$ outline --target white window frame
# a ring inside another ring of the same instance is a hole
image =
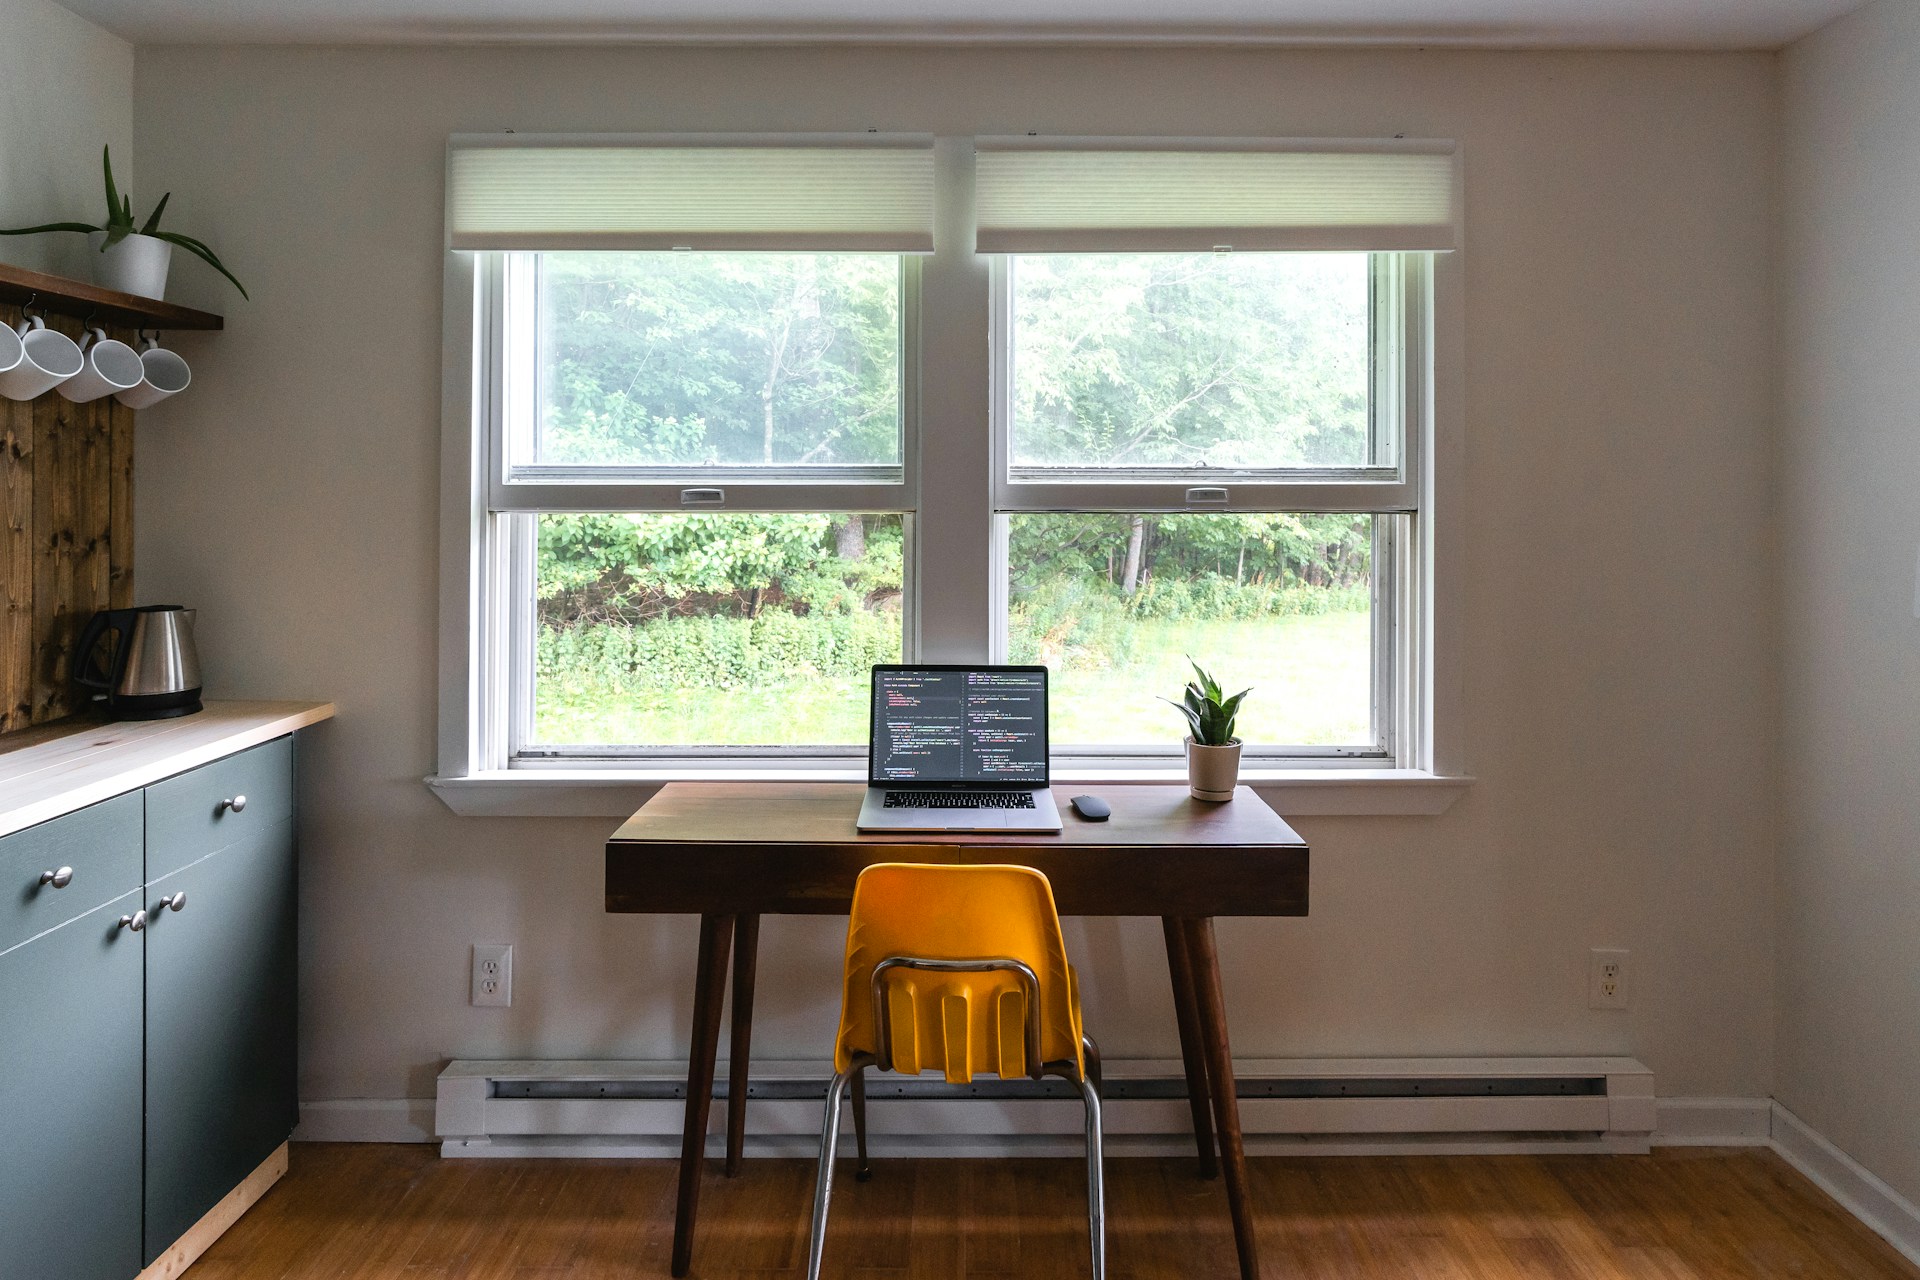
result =
[[[1248,742],[1242,754],[1243,768],[1376,768],[1405,766],[1402,747],[1417,742],[1417,725],[1407,719],[1400,650],[1418,638],[1400,625],[1402,616],[1418,617],[1419,595],[1401,589],[1402,567],[1415,564],[1410,552],[1421,509],[1421,453],[1413,441],[1428,415],[1426,380],[1405,374],[1429,363],[1433,284],[1431,253],[1373,254],[1370,269],[1369,363],[1372,377],[1370,448],[1378,450],[1378,416],[1389,415],[1392,458],[1356,468],[1300,468],[1154,475],[1151,467],[1135,470],[1136,479],[1122,480],[1094,469],[1068,480],[1064,469],[1014,467],[1010,461],[1013,415],[1014,272],[1006,254],[992,259],[994,426],[992,436],[995,511],[1002,525],[1013,514],[1070,512],[1157,513],[1325,513],[1374,515],[1372,558],[1371,714],[1375,743],[1322,747]],[[1074,765],[1122,769],[1176,754],[1171,748],[1116,747],[1098,750],[1069,748],[1059,753]],[[1005,600],[996,600],[993,661],[1005,661],[1007,648]],[[997,538],[1000,574],[1006,578],[1005,536]],[[1036,478],[1051,470],[1061,477]]]
[[[761,475],[726,484],[726,511],[899,511],[907,517],[906,654],[927,662],[990,660],[1004,650],[1005,514],[1033,510],[1385,511],[1398,513],[1386,573],[1376,567],[1376,616],[1392,619],[1391,661],[1375,661],[1376,679],[1391,685],[1390,756],[1251,758],[1242,773],[1287,813],[1439,813],[1465,791],[1458,607],[1463,439],[1461,252],[1406,257],[1422,264],[1420,306],[1406,308],[1405,425],[1395,479],[1374,475],[1255,476],[1228,482],[1228,502],[1195,507],[1173,480],[1141,486],[1097,481],[1105,505],[1087,507],[1092,484],[1050,484],[1015,478],[1005,468],[1006,372],[983,335],[1006,331],[1004,274],[972,250],[972,139],[936,140],[936,251],[903,273],[903,471],[897,483],[790,483]],[[862,750],[647,750],[614,758],[512,760],[511,681],[530,610],[506,610],[498,602],[524,595],[531,551],[497,535],[507,512],[540,509],[582,511],[682,510],[682,489],[713,485],[710,477],[587,484],[553,477],[508,484],[499,452],[505,358],[502,255],[447,252],[444,295],[439,764],[429,785],[456,813],[624,817],[662,780],[693,778],[863,780]],[[1184,778],[1179,759],[1117,752],[1062,761],[1055,777],[1070,783]],[[918,485],[921,474],[941,476],[940,485]]]
[[[904,560],[911,564],[918,485],[918,385],[908,353],[918,349],[920,265],[914,255],[900,255],[901,463],[839,468],[749,465],[708,468],[571,466],[511,463],[512,441],[529,433],[538,410],[535,334],[538,322],[534,254],[491,252],[476,255],[476,332],[499,376],[489,376],[476,389],[486,436],[481,557],[489,563],[480,630],[491,638],[483,653],[483,693],[476,711],[483,757],[495,770],[552,770],[684,762],[695,768],[723,761],[739,766],[831,768],[864,756],[864,746],[674,746],[643,744],[540,746],[533,743],[537,517],[552,513],[801,512],[902,514],[905,526]],[[911,590],[903,598],[903,647],[913,633],[915,604]]]
[[[725,503],[698,509],[750,512],[865,510],[910,511],[917,497],[917,386],[907,356],[918,346],[920,269],[917,255],[900,255],[901,459],[899,464],[791,467],[753,464],[718,467],[635,467],[511,463],[511,439],[529,432],[538,413],[534,330],[538,323],[532,253],[477,253],[480,322],[502,375],[481,389],[488,437],[487,502],[494,512],[555,512],[679,511],[697,505],[686,500],[689,490],[723,488]],[[509,338],[509,323],[521,330]]]

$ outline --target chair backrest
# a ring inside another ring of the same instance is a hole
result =
[[[836,1047],[836,1070],[846,1070],[855,1054],[873,1054],[897,1072],[943,1071],[950,1082],[966,1083],[976,1072],[1006,1077],[1037,1076],[1045,1063],[1067,1062],[1084,1072],[1078,1003],[1050,884],[1040,871],[1020,866],[877,864],[863,871],[856,884],[849,921],[842,1013]],[[1016,970],[957,972],[885,966],[880,979],[892,1044],[881,1045],[873,986],[875,967],[897,956],[940,961],[1018,961],[1037,979],[1039,1060],[1030,1062],[1026,1044],[1027,980]]]

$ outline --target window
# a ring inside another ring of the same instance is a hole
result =
[[[821,139],[457,139],[449,159],[453,309],[473,333],[461,446],[471,468],[470,517],[448,542],[466,634],[448,638],[466,676],[451,693],[444,775],[647,765],[859,769],[870,665],[896,660],[1043,662],[1053,670],[1055,754],[1096,769],[1177,767],[1179,720],[1169,707],[1196,658],[1233,687],[1254,686],[1240,722],[1250,766],[1431,768],[1437,295],[1458,220],[1452,151],[1443,145],[1126,143],[867,137]]]
[[[1219,252],[1011,256],[1000,271],[1006,320],[1008,521],[1007,656],[1053,668],[1057,743],[1064,753],[1172,754],[1160,698],[1190,679],[1189,655],[1236,688],[1254,687],[1238,728],[1254,757],[1391,757],[1394,745],[1394,547],[1406,537],[1395,507],[1364,482],[1398,483],[1405,407],[1398,397],[1407,262],[1399,255]],[[1351,481],[1344,511],[1295,511],[1292,481],[1324,486],[1329,476]],[[1207,512],[1201,502],[1237,499],[1235,512]]]
[[[875,662],[898,662],[903,654],[906,515],[877,509],[865,490],[898,493],[903,471],[902,299],[910,269],[899,254],[608,252],[508,253],[501,260],[503,508],[529,502],[491,515],[506,566],[506,747],[515,762],[808,747],[852,751],[865,745],[866,673]],[[737,478],[779,488],[779,510],[686,510],[725,495]],[[598,490],[610,511],[566,511],[568,490]]]
[[[1174,695],[1191,676],[1188,654],[1234,685],[1256,688],[1239,717],[1238,732],[1256,755],[1387,755],[1391,687],[1380,679],[1382,662],[1391,661],[1391,610],[1376,601],[1375,546],[1386,534],[1374,516],[1253,514],[1016,514],[1009,518],[1007,656],[1011,662],[1046,664],[1052,671],[1053,742],[1065,753],[1114,748],[1128,754],[1171,754],[1163,695]]]
[[[902,660],[903,517],[852,512],[703,514],[674,513],[517,517],[535,523],[531,676],[517,752],[522,758],[608,755],[633,747],[863,746],[867,738],[866,693],[870,666]]]
[[[767,477],[796,482],[834,477],[899,482],[902,466],[902,260],[898,255],[797,253],[565,252],[510,255],[506,299],[510,367],[522,401],[508,406],[508,481],[637,479],[673,475],[718,479],[762,468]]]

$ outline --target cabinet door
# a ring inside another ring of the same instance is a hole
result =
[[[202,766],[145,788],[146,874],[150,882],[183,867],[207,853],[241,841],[293,816],[293,739],[284,737]]]
[[[139,889],[142,879],[142,797],[136,791],[0,838],[0,953]]]
[[[151,883],[147,891],[147,1054],[145,1259],[150,1263],[289,1137],[296,1122],[296,881],[292,822],[283,819]]]
[[[0,1280],[130,1280],[142,1265],[141,937],[117,922],[140,908],[137,891],[0,954]]]

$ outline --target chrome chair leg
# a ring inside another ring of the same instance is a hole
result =
[[[865,1082],[865,1066],[855,1066],[851,1079],[852,1087],[851,1093],[858,1159],[855,1175],[857,1181],[864,1183],[870,1180],[872,1175],[868,1154],[868,1143]]]
[[[1099,1087],[1094,1079],[1081,1078],[1076,1081],[1082,1095],[1086,1111],[1086,1144],[1088,1167],[1088,1216],[1090,1232],[1093,1280],[1104,1280],[1106,1260],[1102,1115]]]
[[[857,1066],[834,1075],[827,1094],[810,1234],[807,1268],[807,1280],[819,1280],[838,1140],[842,1099],[850,1076],[861,1068]]]

